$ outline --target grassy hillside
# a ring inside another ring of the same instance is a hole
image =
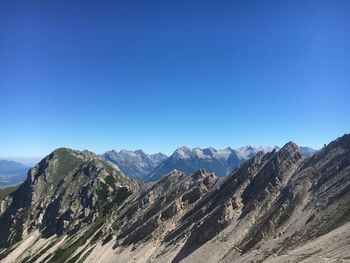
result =
[[[16,185],[14,186],[10,186],[6,188],[2,189],[0,189],[0,202],[7,196],[16,190],[20,185]]]

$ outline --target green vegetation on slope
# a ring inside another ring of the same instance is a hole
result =
[[[63,148],[59,148],[53,152],[56,158],[57,158],[57,162],[55,165],[51,165],[49,168],[49,172],[51,175],[53,179],[53,184],[57,186],[62,179],[62,178],[73,171],[82,164],[83,160],[77,157],[74,150]]]
[[[7,196],[19,188],[20,185],[16,185],[14,186],[10,186],[6,188],[2,189],[0,189],[0,201],[1,201]]]

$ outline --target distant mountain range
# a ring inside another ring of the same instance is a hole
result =
[[[113,150],[105,152],[100,157],[111,164],[118,170],[132,179],[136,179],[149,182],[158,180],[173,170],[177,170],[187,173],[192,173],[200,169],[205,169],[206,171],[215,173],[217,176],[222,177],[228,174],[248,160],[252,158],[259,152],[267,153],[274,150],[278,151],[279,147],[262,146],[258,147],[246,146],[235,149],[227,148],[218,150],[211,147],[202,149],[196,148],[191,149],[185,146],[175,149],[173,154],[169,157],[163,153],[151,154],[146,154],[141,150],[131,151],[125,150],[117,151]],[[0,188],[4,188],[8,186],[20,184],[25,180],[29,167],[19,162],[6,160],[0,160]],[[300,147],[300,150],[303,154],[305,158],[310,157],[317,151],[308,147]]]
[[[26,166],[20,163],[14,161],[4,160],[0,160],[0,188],[3,188],[12,185],[20,184],[21,183],[25,180],[29,167]]]
[[[246,146],[235,149],[227,148],[218,150],[211,147],[207,148],[195,148],[191,149],[185,146],[175,149],[173,154],[168,157],[164,154],[160,153],[152,155],[146,154],[142,150],[132,151],[122,150],[118,152],[114,150],[108,151],[102,155],[102,158],[112,163],[121,171],[130,178],[146,181],[156,181],[158,180],[173,170],[178,170],[187,173],[192,173],[200,169],[205,169],[206,171],[215,173],[217,176],[222,177],[228,174],[248,160],[254,157],[259,151],[265,154],[274,150],[278,151],[280,147],[262,146],[258,147]],[[317,151],[308,147],[299,147],[305,158],[312,156]]]

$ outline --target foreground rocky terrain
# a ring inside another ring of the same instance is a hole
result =
[[[165,177],[153,184],[145,185],[129,179],[90,152],[78,152],[67,149],[58,149],[31,169],[24,184],[1,201],[0,220],[0,262],[290,262],[349,262],[350,255],[350,135],[343,135],[307,159],[303,158],[300,148],[292,142],[288,143],[278,151],[266,153],[260,152],[226,177],[220,178],[203,170],[190,174],[174,170]]]

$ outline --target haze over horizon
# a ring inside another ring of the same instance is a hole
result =
[[[295,1],[291,2],[275,1],[246,3],[242,1],[202,1],[200,5],[195,1],[105,1],[101,2],[85,1],[49,1],[22,2],[5,0],[0,2],[0,111],[2,118],[0,133],[0,157],[43,157],[58,147],[67,147],[80,150],[87,149],[99,154],[112,149],[143,150],[148,153],[162,152],[169,154],[179,146],[224,148],[248,145],[282,146],[289,141],[316,149],[350,131],[350,34],[350,1]]]

